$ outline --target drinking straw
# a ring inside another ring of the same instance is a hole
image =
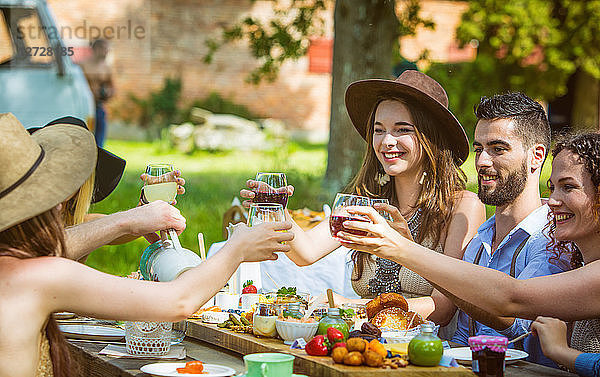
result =
[[[198,237],[199,249],[200,257],[202,261],[206,260],[206,252],[204,242],[203,233],[199,232],[201,233],[198,233]]]

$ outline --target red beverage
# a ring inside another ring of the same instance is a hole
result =
[[[285,208],[287,204],[288,198],[288,192],[256,192],[255,190],[255,195],[251,202],[256,203],[276,203],[280,204]]]
[[[349,233],[360,236],[366,236],[368,232],[353,229],[349,229],[343,226],[343,221],[360,221],[367,222],[369,221],[361,217],[341,216],[330,216],[330,231],[333,237],[335,237],[339,231],[343,231]]]

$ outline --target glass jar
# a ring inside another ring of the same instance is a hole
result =
[[[505,361],[505,355],[508,344],[508,340],[506,337],[496,336],[489,336],[481,335],[468,338],[468,342],[472,352],[472,370],[480,377],[504,377]]]
[[[182,273],[200,264],[202,260],[197,254],[190,250],[182,248],[175,249],[170,239],[163,241],[158,241],[148,246],[144,251],[140,260],[140,264],[139,268],[144,280],[155,281],[160,281],[164,282],[173,280]]]
[[[321,319],[318,326],[317,335],[327,335],[327,330],[329,327],[333,327],[341,331],[344,336],[344,343],[348,338],[349,334],[349,330],[348,325],[345,320],[341,319],[340,308],[329,308],[326,316]]]
[[[297,302],[293,303],[287,304],[286,308],[283,311],[283,317],[286,318],[291,318],[300,319],[303,317],[303,313],[301,310],[301,304],[300,302]]]
[[[408,346],[408,352],[410,363],[421,366],[437,366],[442,358],[443,352],[443,346],[440,338],[433,334],[434,326],[432,323],[426,323],[421,325],[420,334],[415,336],[410,342]]]
[[[253,316],[253,334],[260,337],[276,337],[277,333],[276,328],[276,324],[277,316],[274,309],[273,304],[261,303],[263,304],[258,304],[257,308]]]

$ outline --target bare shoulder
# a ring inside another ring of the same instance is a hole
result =
[[[34,290],[39,292],[41,287],[45,287],[49,282],[54,280],[61,275],[61,270],[65,268],[70,261],[63,258],[55,257],[41,257],[22,259],[11,257],[0,257],[0,281],[6,282],[3,286],[10,286],[12,291],[29,291]]]
[[[469,213],[470,212],[477,213],[477,211],[485,215],[485,207],[483,203],[479,199],[476,193],[467,190],[463,190],[456,193],[455,197],[457,201],[456,203],[455,212]]]

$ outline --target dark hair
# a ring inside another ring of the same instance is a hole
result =
[[[64,229],[60,212],[56,207],[43,213],[0,232],[0,256],[10,256],[23,259],[45,256],[62,256],[65,249]],[[72,365],[66,342],[54,319],[50,315],[45,330],[50,346],[50,351],[55,377],[65,377],[73,373]]]
[[[108,41],[100,38],[101,39],[95,39],[95,40],[91,42],[91,48],[94,49],[101,47],[107,47],[108,45]]]
[[[427,175],[416,203],[415,208],[421,210],[421,222],[415,242],[421,243],[426,239],[433,241],[434,248],[439,244],[441,236],[451,220],[454,209],[459,198],[456,193],[466,189],[466,176],[457,163],[453,155],[449,139],[438,130],[442,127],[418,101],[408,98],[401,98],[390,96],[381,96],[371,110],[367,126],[367,147],[361,168],[346,190],[357,194],[374,198],[387,198],[393,206],[398,206],[398,200],[396,196],[395,182],[392,178],[384,187],[376,183],[376,175],[384,171],[372,147],[375,113],[380,103],[386,100],[393,100],[403,103],[409,110],[415,124],[415,131],[420,145],[423,150],[423,169]],[[354,281],[361,278],[365,262],[370,254],[354,251],[352,257],[357,272]]]
[[[595,190],[595,195],[593,208],[594,220],[597,224],[600,220],[600,133],[585,133],[577,135],[566,136],[558,142],[552,152],[554,158],[563,150],[567,150],[577,155],[580,162],[584,164],[584,169],[590,174]],[[550,220],[547,226],[548,230],[549,240],[547,247],[551,254],[550,261],[558,265],[565,264],[564,257],[570,257],[569,267],[572,269],[582,266],[582,256],[580,251],[576,244],[570,241],[559,241],[555,239],[554,234],[556,228],[553,216],[550,216]]]
[[[482,97],[479,103],[474,106],[474,113],[478,120],[511,119],[515,122],[515,131],[523,143],[525,148],[529,148],[535,144],[543,144],[546,148],[546,157],[550,148],[551,136],[550,126],[545,112],[542,106],[537,102],[521,92],[508,92],[510,93],[499,94],[489,97]]]

